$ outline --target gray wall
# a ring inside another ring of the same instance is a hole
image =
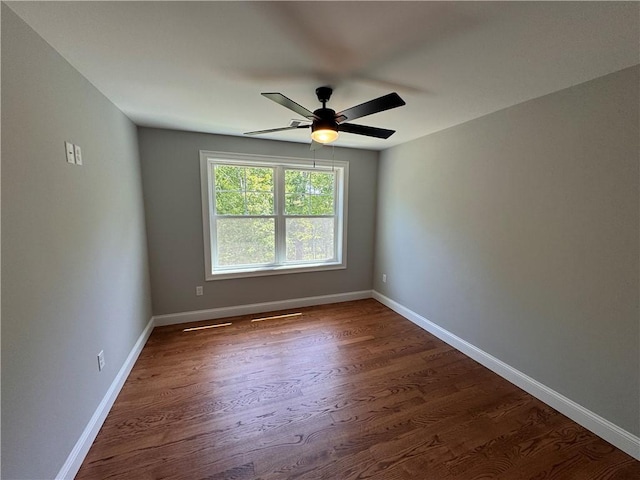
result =
[[[2,479],[54,479],[151,316],[140,170],[135,126],[88,82],[6,6],[2,5],[2,360]],[[65,164],[64,140],[79,144],[83,148],[84,167]],[[103,348],[106,356],[106,369],[98,373],[96,355]]]
[[[374,288],[385,295],[634,434],[640,434],[639,241],[639,69],[634,67],[522,104],[385,151],[380,159],[376,256]],[[387,284],[381,282],[382,272],[388,275]]]
[[[335,159],[349,161],[349,176],[347,269],[321,272],[209,281],[204,281],[204,254],[201,205],[199,151],[207,150],[308,158],[313,158],[308,145],[274,141],[157,129],[138,128],[149,246],[151,280],[153,291],[153,311],[155,315],[363,290],[371,290],[372,284],[376,186],[378,152],[335,147]],[[325,147],[317,152],[317,158],[332,158],[332,149]],[[195,297],[195,285],[204,285],[204,296]]]

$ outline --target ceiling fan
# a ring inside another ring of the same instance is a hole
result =
[[[326,104],[330,99],[333,89],[328,86],[323,86],[316,89],[317,98],[322,103],[322,107],[312,112],[280,93],[262,93],[262,95],[310,120],[311,124],[304,124],[294,120],[290,126],[258,131],[246,132],[245,135],[256,135],[288,130],[307,128],[311,128],[312,149],[335,141],[338,137],[340,132],[344,132],[385,139],[390,137],[396,131],[387,129],[354,124],[345,122],[376,113],[405,105],[405,101],[396,93],[391,93],[336,113],[333,109],[327,108]]]

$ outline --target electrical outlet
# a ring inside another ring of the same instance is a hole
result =
[[[83,165],[82,157],[81,148],[79,145],[75,145],[75,161],[76,165]]]
[[[384,284],[385,282],[386,284],[387,278],[386,274],[382,274],[382,281]]]
[[[203,294],[203,287],[201,286],[196,286],[196,296],[202,296]]]
[[[75,164],[75,151],[74,146],[72,143],[65,141],[66,161],[70,164]]]
[[[99,371],[102,371],[104,369],[105,365],[104,351],[103,350],[99,352],[97,356],[98,360],[98,367]]]

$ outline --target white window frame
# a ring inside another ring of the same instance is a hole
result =
[[[200,169],[205,268],[205,280],[209,281],[236,278],[333,270],[346,268],[347,236],[348,162],[334,160],[312,160],[300,158],[242,154],[200,150]],[[336,211],[334,231],[335,243],[333,260],[320,262],[307,261],[298,263],[286,262],[285,247],[285,219],[295,216],[284,216],[284,175],[275,175],[274,180],[275,185],[274,202],[276,225],[276,258],[282,258],[281,264],[255,265],[243,267],[214,268],[213,256],[215,247],[211,242],[215,237],[214,204],[215,200],[212,173],[212,167],[216,164],[235,164],[239,166],[266,166],[281,169],[287,168],[324,171],[335,171],[335,207]]]

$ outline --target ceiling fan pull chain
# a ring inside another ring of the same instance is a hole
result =
[[[332,172],[334,171],[335,165],[335,145],[332,145]]]

